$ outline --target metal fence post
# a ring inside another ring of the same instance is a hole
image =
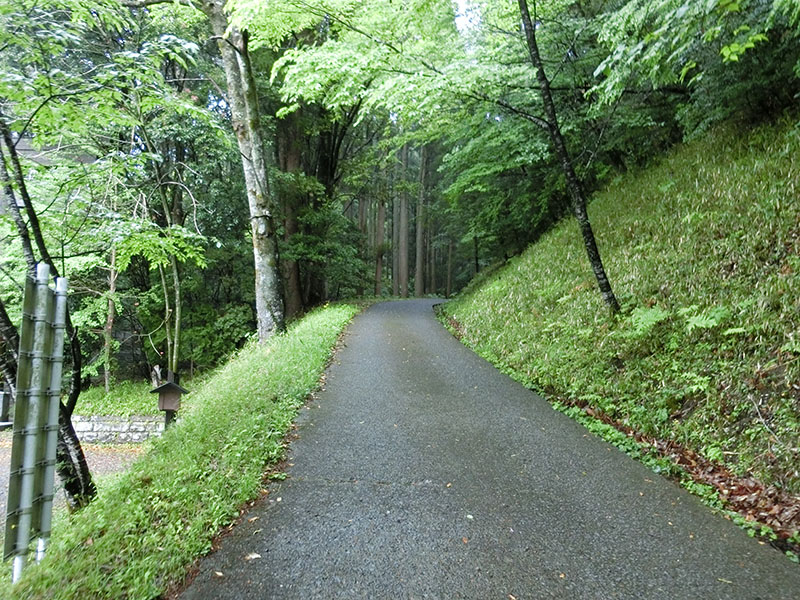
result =
[[[37,562],[42,561],[51,532],[57,443],[62,370],[64,357],[64,331],[66,327],[67,293],[68,280],[64,278],[57,278],[55,284],[53,319],[51,324],[53,341],[50,356],[50,375],[48,383],[46,412],[45,455],[43,480],[41,519],[36,558]]]
[[[42,558],[50,532],[54,479],[55,455],[58,426],[58,406],[60,393],[63,356],[63,334],[66,312],[66,280],[56,280],[57,292],[55,296],[49,286],[49,265],[38,264],[35,279],[27,278],[23,306],[23,318],[20,330],[20,346],[7,511],[4,558],[14,557],[12,580],[17,581],[26,565],[31,537],[38,535],[37,561]]]

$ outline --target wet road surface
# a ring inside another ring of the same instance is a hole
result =
[[[184,600],[337,598],[598,599],[795,599],[800,597],[800,568],[702,505],[698,500],[594,436],[459,344],[434,318],[431,299],[377,304],[354,320],[321,391],[298,419],[299,438],[290,445],[288,479],[272,486],[267,501],[258,504],[221,544],[220,550],[201,561],[196,578],[180,597]]]

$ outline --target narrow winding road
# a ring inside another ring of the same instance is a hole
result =
[[[595,437],[462,346],[435,321],[430,300],[379,303],[355,319],[329,372],[326,386],[299,418],[299,439],[291,444],[288,478],[272,487],[267,501],[258,504],[221,544],[221,549],[200,562],[197,577],[181,596],[182,600],[351,598],[532,599],[800,599],[800,568],[712,512],[674,484],[658,476]]]

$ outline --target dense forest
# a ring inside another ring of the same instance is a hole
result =
[[[791,112],[800,88],[800,7],[792,0],[626,0],[326,0],[232,0],[24,0],[0,4],[0,180],[0,370],[13,392],[23,277],[41,260],[70,281],[69,393],[62,409],[62,440],[75,436],[67,422],[83,388],[92,383],[109,388],[115,380],[149,377],[154,367],[188,375],[216,365],[251,338],[265,340],[310,308],[330,301],[363,296],[451,296],[485,268],[513,258],[563,218],[576,219],[584,253],[569,259],[589,264],[606,311],[620,311],[613,273],[606,274],[587,209],[592,194],[621,174],[639,168],[678,142],[702,136],[723,120],[744,128]]]

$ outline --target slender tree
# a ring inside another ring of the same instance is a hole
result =
[[[265,144],[262,135],[259,102],[248,47],[248,33],[230,25],[226,16],[224,0],[213,0],[203,4],[203,9],[209,17],[222,56],[232,117],[232,124],[239,145],[247,189],[255,263],[256,308],[259,340],[264,342],[275,332],[285,329],[282,285],[279,273],[277,239],[273,217],[274,207],[270,192]]]
[[[398,247],[399,257],[398,264],[399,270],[398,277],[401,297],[408,298],[408,238],[409,234],[408,221],[408,194],[404,185],[400,195],[398,236],[399,240]],[[406,143],[402,149],[402,176],[401,180],[403,184],[407,183],[408,171],[408,146]]]
[[[536,28],[530,16],[527,0],[518,0],[529,56],[535,71],[546,119],[539,122],[546,129],[566,180],[574,214],[577,219],[588,257],[603,299],[613,312],[618,312],[620,307],[605,271],[588,215],[586,198],[580,181],[575,172],[574,165],[560,128],[555,104],[551,90],[550,81],[547,76],[537,43]],[[533,0],[534,14],[536,14],[536,2]]]
[[[181,3],[202,10],[208,18],[221,55],[226,80],[227,100],[230,106],[232,124],[241,156],[250,216],[255,269],[255,294],[259,341],[264,342],[275,332],[285,329],[284,299],[279,267],[277,236],[274,219],[276,204],[270,189],[266,143],[262,134],[260,109],[256,81],[252,67],[248,44],[249,34],[230,23],[224,0],[195,1],[185,0]],[[169,2],[169,0],[122,0],[123,5],[133,8],[141,8]]]
[[[96,495],[96,489],[80,442],[70,419],[80,390],[82,364],[79,339],[68,312],[66,333],[70,343],[72,363],[71,389],[66,403],[59,402],[59,425],[56,457],[57,463],[56,468],[63,485],[70,509],[75,510],[87,505]],[[7,208],[16,226],[29,274],[34,274],[38,260],[48,264],[54,277],[58,277],[59,272],[46,246],[38,216],[33,206],[15,144],[4,118],[0,114],[0,172]],[[19,335],[0,301],[0,349],[4,377],[15,397],[16,391],[14,384],[17,369],[16,350],[19,344]],[[13,181],[8,169],[7,162],[12,166]],[[17,199],[17,192],[21,200],[22,210]]]
[[[392,295],[396,297],[399,296],[400,287],[399,286],[399,266],[400,262],[399,243],[400,207],[400,200],[398,194],[398,185],[392,185],[392,236],[391,240],[392,260]],[[393,184],[396,182],[397,178],[393,171]]]
[[[415,255],[415,296],[422,297],[425,292],[425,248],[424,244],[425,236],[425,209],[427,158],[427,151],[424,144],[420,149],[419,183],[418,195],[416,208],[415,231],[416,238]]]
[[[453,242],[451,238],[448,242],[447,265],[446,287],[445,296],[446,298],[450,298],[452,291],[452,268],[453,246]]]
[[[385,251],[384,236],[384,226],[386,218],[386,212],[385,199],[382,194],[378,196],[378,206],[376,218],[376,222],[375,247],[376,251],[375,268],[375,286],[374,290],[376,296],[380,297],[382,293],[383,267],[383,260]]]

